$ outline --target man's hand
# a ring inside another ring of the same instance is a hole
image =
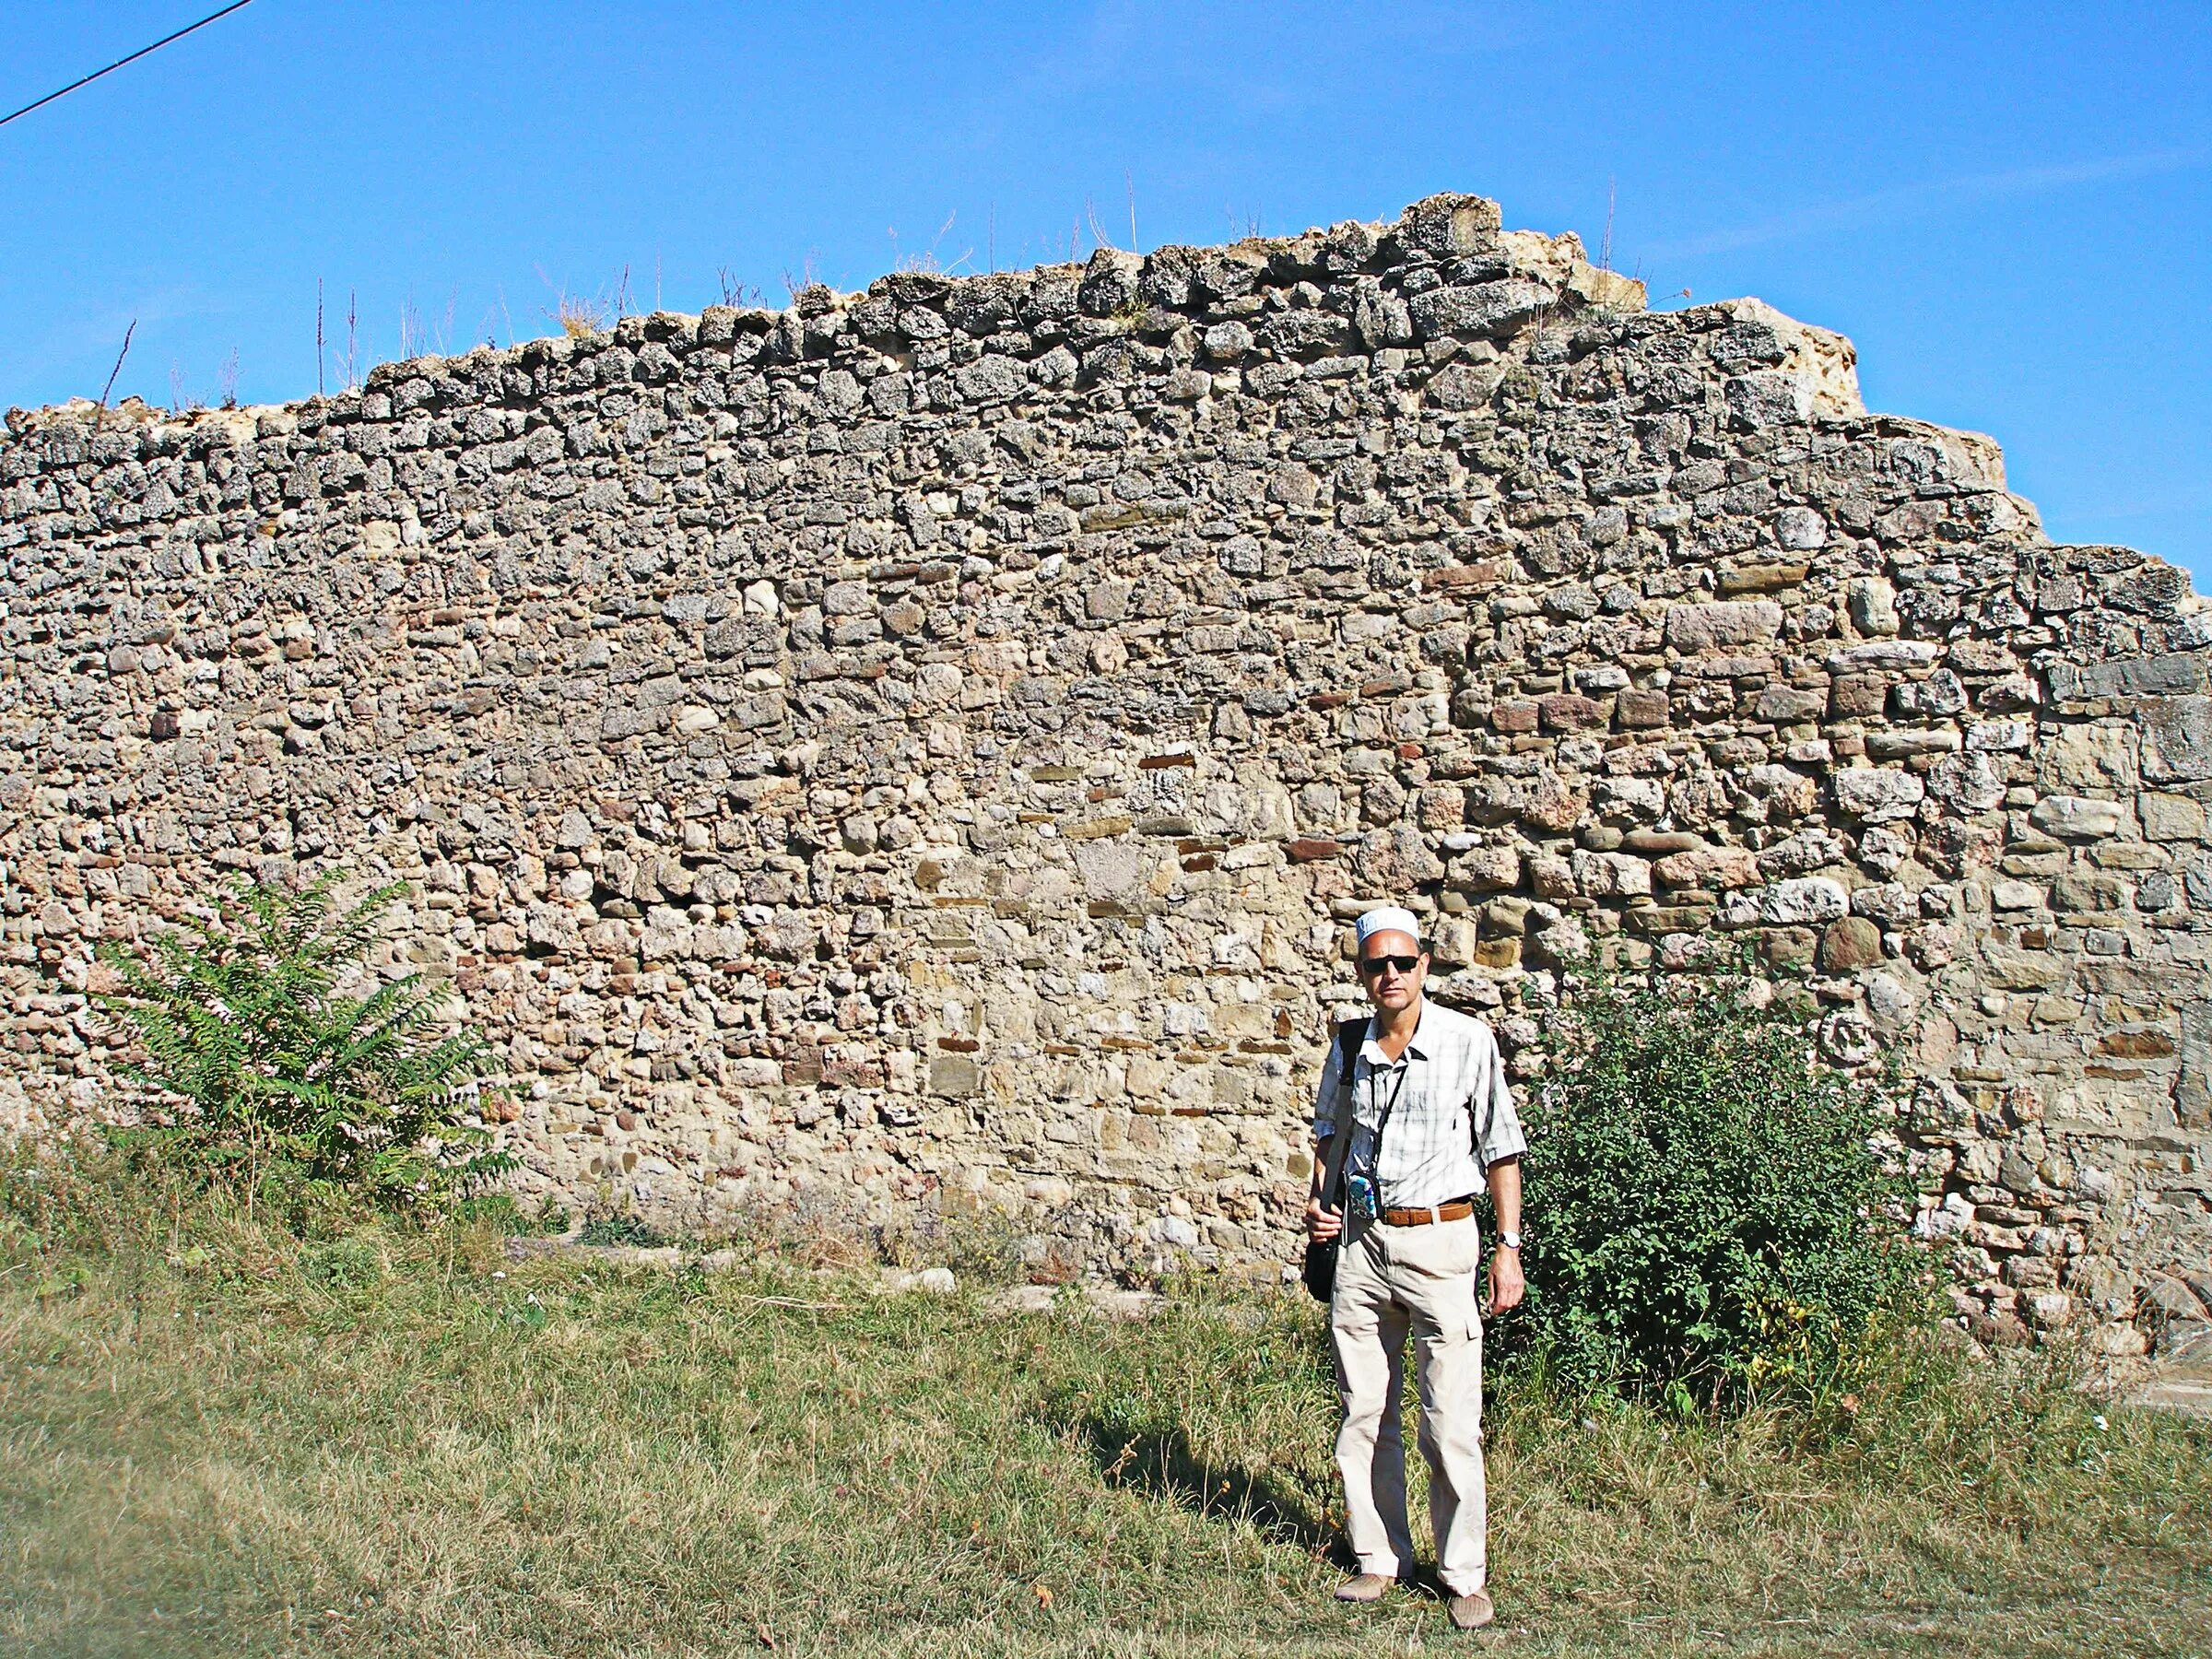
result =
[[[1343,1226],[1342,1211],[1324,1207],[1318,1198],[1310,1198],[1303,1213],[1305,1229],[1310,1240],[1317,1243],[1325,1242],[1339,1236]]]
[[[1522,1183],[1519,1156],[1491,1161],[1487,1173],[1499,1233],[1518,1237],[1522,1222]],[[1489,1271],[1489,1294],[1484,1312],[1487,1317],[1508,1311],[1522,1302],[1525,1288],[1518,1249],[1508,1248],[1501,1241],[1492,1252]]]
[[[1518,1252],[1500,1245],[1493,1250],[1489,1268],[1489,1296],[1484,1310],[1487,1318],[1510,1310],[1520,1303],[1524,1297],[1525,1286]]]

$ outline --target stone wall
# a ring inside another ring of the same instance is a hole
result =
[[[411,884],[388,957],[443,975],[511,1057],[527,1184],[688,1218],[799,1197],[881,1214],[976,1202],[1018,1216],[1040,1272],[1284,1262],[1308,1169],[1300,1117],[1328,1011],[1350,1001],[1346,919],[1384,897],[1432,914],[1441,995],[1487,1011],[1525,1077],[1561,963],[1587,947],[1688,971],[1745,936],[1819,999],[1826,1052],[1847,1065],[1892,1049],[1917,1079],[1904,1135],[1938,1180],[1921,1226],[1970,1244],[1986,1333],[2088,1324],[2114,1348],[2206,1311],[2212,1109],[2209,624],[2181,571],[2123,548],[2052,546],[1988,440],[1863,411],[1849,343],[1747,300],[1658,315],[1569,238],[1500,232],[1493,203],[1441,195],[1384,224],[962,280],[906,272],[849,296],[810,287],[785,312],[629,317],[605,335],[382,366],[359,394],[171,419],[137,406],[11,413],[0,457],[6,663],[0,738],[7,1120],[31,1131],[114,1107],[85,998],[94,941],[140,932],[235,867],[269,874],[331,865]]]

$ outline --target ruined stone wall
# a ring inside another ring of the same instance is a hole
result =
[[[1559,966],[1587,947],[1686,970],[1742,936],[1819,999],[1825,1050],[1844,1064],[1893,1049],[1917,1080],[1905,1137],[1939,1180],[1921,1225],[1972,1247],[1983,1330],[2092,1324],[2112,1347],[2206,1310],[2207,1215],[2212,628],[2181,572],[2132,551],[2050,545],[1986,440],[1863,411],[1849,343],[1745,300],[1657,315],[1569,239],[1500,232],[1492,203],[1445,195],[1385,224],[977,278],[897,274],[855,295],[809,288],[787,312],[625,318],[610,334],[383,366],[359,395],[172,419],[136,406],[12,414],[0,453],[0,775],[8,1119],[32,1130],[114,1105],[84,998],[95,940],[141,932],[233,867],[268,873],[333,865],[411,884],[388,955],[443,976],[510,1056],[527,1184],[688,1218],[801,1196],[885,1214],[973,1200],[1014,1213],[1042,1271],[1286,1260],[1307,1171],[1300,1114],[1327,1013],[1352,999],[1344,924],[1366,902],[1402,899],[1432,916],[1441,994],[1488,1013],[1525,1077]]]

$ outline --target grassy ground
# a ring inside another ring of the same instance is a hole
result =
[[[1563,1413],[1511,1391],[1492,1411],[1492,1546],[1500,1630],[1477,1641],[1451,1631],[1435,1599],[1403,1594],[1371,1611],[1332,1605],[1330,1394],[1316,1312],[1300,1300],[1180,1300],[1153,1320],[1109,1323],[1072,1300],[1046,1313],[997,1315],[976,1298],[889,1297],[774,1265],[710,1276],[505,1256],[490,1231],[362,1232],[305,1246],[241,1222],[127,1202],[89,1216],[24,1202],[20,1171],[13,1210],[0,1208],[0,1650],[14,1654],[1286,1654],[1504,1649],[1533,1654],[2205,1653],[2212,1623],[2212,1434],[2179,1421],[2102,1408],[2043,1374],[1966,1382],[1903,1361],[1868,1384],[1858,1414],[1808,1445],[1801,1419],[1761,1414],[1721,1430],[1630,1412]]]

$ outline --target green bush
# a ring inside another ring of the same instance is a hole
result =
[[[159,935],[135,950],[111,944],[100,952],[122,983],[97,1000],[135,1042],[138,1056],[118,1070],[156,1095],[141,1124],[112,1133],[133,1155],[252,1193],[288,1193],[296,1206],[343,1194],[392,1208],[446,1204],[512,1164],[477,1117],[481,1081],[493,1068],[492,1053],[473,1030],[440,1033],[441,992],[412,973],[353,996],[335,988],[379,936],[377,921],[404,888],[382,887],[341,912],[334,897],[335,875],[296,892],[242,880],[219,900],[219,914]]]
[[[1795,1008],[1750,1001],[1747,982],[1599,982],[1574,996],[1554,1027],[1554,1068],[1529,1100],[1524,1265],[1530,1286],[1526,1319],[1500,1335],[1570,1387],[1660,1396],[1684,1407],[1791,1394],[1814,1398],[1841,1390],[1887,1323],[1932,1319],[1925,1253],[1910,1243],[1900,1206],[1911,1188],[1881,1147],[1896,1147],[1878,1086],[1822,1065]]]

